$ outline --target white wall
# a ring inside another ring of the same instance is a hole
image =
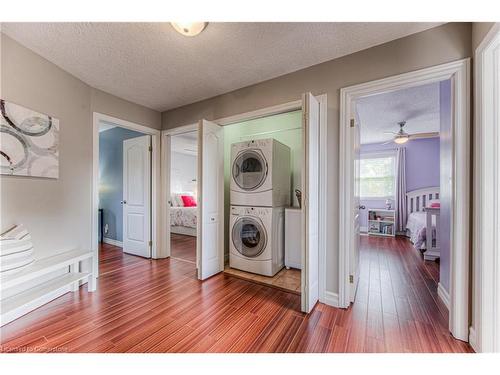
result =
[[[196,193],[197,183],[197,156],[184,154],[177,152],[171,152],[171,193],[190,192]]]

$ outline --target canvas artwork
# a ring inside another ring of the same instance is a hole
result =
[[[59,174],[59,120],[52,117],[0,99],[0,150],[1,174],[6,175],[58,178]]]

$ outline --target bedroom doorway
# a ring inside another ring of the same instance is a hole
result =
[[[156,259],[162,257],[158,244],[157,227],[160,212],[157,208],[158,194],[161,188],[161,182],[159,177],[160,141],[160,131],[110,116],[94,112],[93,121],[93,171],[92,194],[92,248],[95,253],[93,268],[96,274],[107,272],[109,264],[125,263],[134,256]]]
[[[196,264],[197,228],[197,221],[198,147],[198,130],[184,132],[170,136],[170,150],[169,154],[170,164],[169,172],[170,188],[169,211],[170,227],[170,257],[174,259]]]
[[[434,329],[441,326],[459,340],[468,341],[469,283],[468,246],[470,233],[453,228],[468,228],[469,212],[469,59],[341,89],[341,166],[346,173],[340,176],[340,219],[339,305],[346,308],[350,306],[359,313],[366,315],[366,321],[379,322],[382,330],[373,330],[374,336],[365,340],[379,339],[385,335],[384,327],[395,327],[400,336],[415,328],[415,323]],[[435,335],[446,345],[447,336],[438,328]]]

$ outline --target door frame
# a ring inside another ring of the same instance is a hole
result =
[[[158,234],[160,230],[161,220],[160,210],[157,209],[160,198],[161,185],[160,170],[160,137],[161,131],[142,125],[97,112],[93,112],[93,139],[92,176],[91,222],[92,234],[92,250],[94,254],[93,261],[92,270],[94,277],[99,277],[98,224],[99,190],[99,126],[101,121],[115,125],[118,127],[129,129],[151,136],[152,153],[151,168],[151,239],[152,243],[151,250],[151,255],[152,259],[156,259],[164,257],[162,253],[161,238]]]
[[[498,103],[500,96],[500,76],[494,65],[500,61],[500,23],[496,23],[490,30],[475,52],[475,91],[474,112],[475,116],[474,153],[474,200],[473,251],[474,258],[473,303],[474,320],[470,329],[470,344],[478,352],[500,352],[500,323],[498,319],[500,312],[500,262],[500,238],[498,234],[500,230],[500,177],[498,172],[500,168],[500,154],[498,150],[498,144],[500,140],[500,133],[498,129],[500,118]]]
[[[161,211],[162,221],[165,225],[166,230],[162,230],[160,233],[162,240],[163,247],[162,251],[165,257],[171,257],[171,242],[170,219],[169,206],[168,202],[170,199],[167,188],[170,184],[171,172],[171,164],[168,159],[171,149],[170,137],[196,131],[197,133],[199,129],[198,123],[194,123],[187,125],[181,126],[174,128],[161,131],[161,158],[162,172],[161,205]],[[197,250],[196,253],[196,268],[199,269],[199,255]],[[199,217],[199,205],[197,205],[197,217]],[[199,153],[199,145],[197,145],[198,151]]]
[[[470,58],[456,61],[343,88],[340,91],[340,150],[339,201],[339,306],[345,308],[349,307],[349,274],[350,250],[353,233],[349,224],[352,220],[352,187],[350,182],[352,177],[351,165],[352,161],[350,145],[351,141],[350,137],[351,101],[363,97],[418,86],[424,84],[451,79],[453,107],[452,139],[453,179],[452,184],[453,200],[452,204],[451,243],[450,285],[449,328],[454,337],[464,341],[469,339],[469,278],[470,235],[469,230],[459,230],[470,227],[470,105]]]
[[[320,221],[319,233],[319,301],[332,306],[337,307],[337,295],[331,291],[326,291],[326,270],[327,248],[327,209],[326,205],[320,205],[319,214],[319,223]],[[297,100],[225,117],[216,119],[211,121],[219,125],[224,126],[270,116],[294,111],[298,110],[302,110],[302,99]],[[320,147],[319,151],[320,155],[327,155],[327,143],[328,139],[327,134],[328,130],[327,125],[327,94],[314,95],[320,105]],[[321,202],[327,202],[327,157],[321,157],[319,168],[319,198]],[[162,142],[164,142],[164,135],[173,135],[197,129],[198,122],[193,124],[183,125],[162,131]],[[166,160],[167,155],[165,151],[162,155],[162,165],[167,165]],[[163,243],[166,243],[167,234],[166,233],[160,233],[163,238]],[[166,216],[166,207],[163,214]],[[161,182],[166,183],[165,178]],[[166,205],[166,199],[163,203]]]

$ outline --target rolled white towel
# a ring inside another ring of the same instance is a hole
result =
[[[0,274],[3,275],[15,273],[23,270],[34,262],[33,246],[29,232],[21,225],[16,225],[0,235]]]

